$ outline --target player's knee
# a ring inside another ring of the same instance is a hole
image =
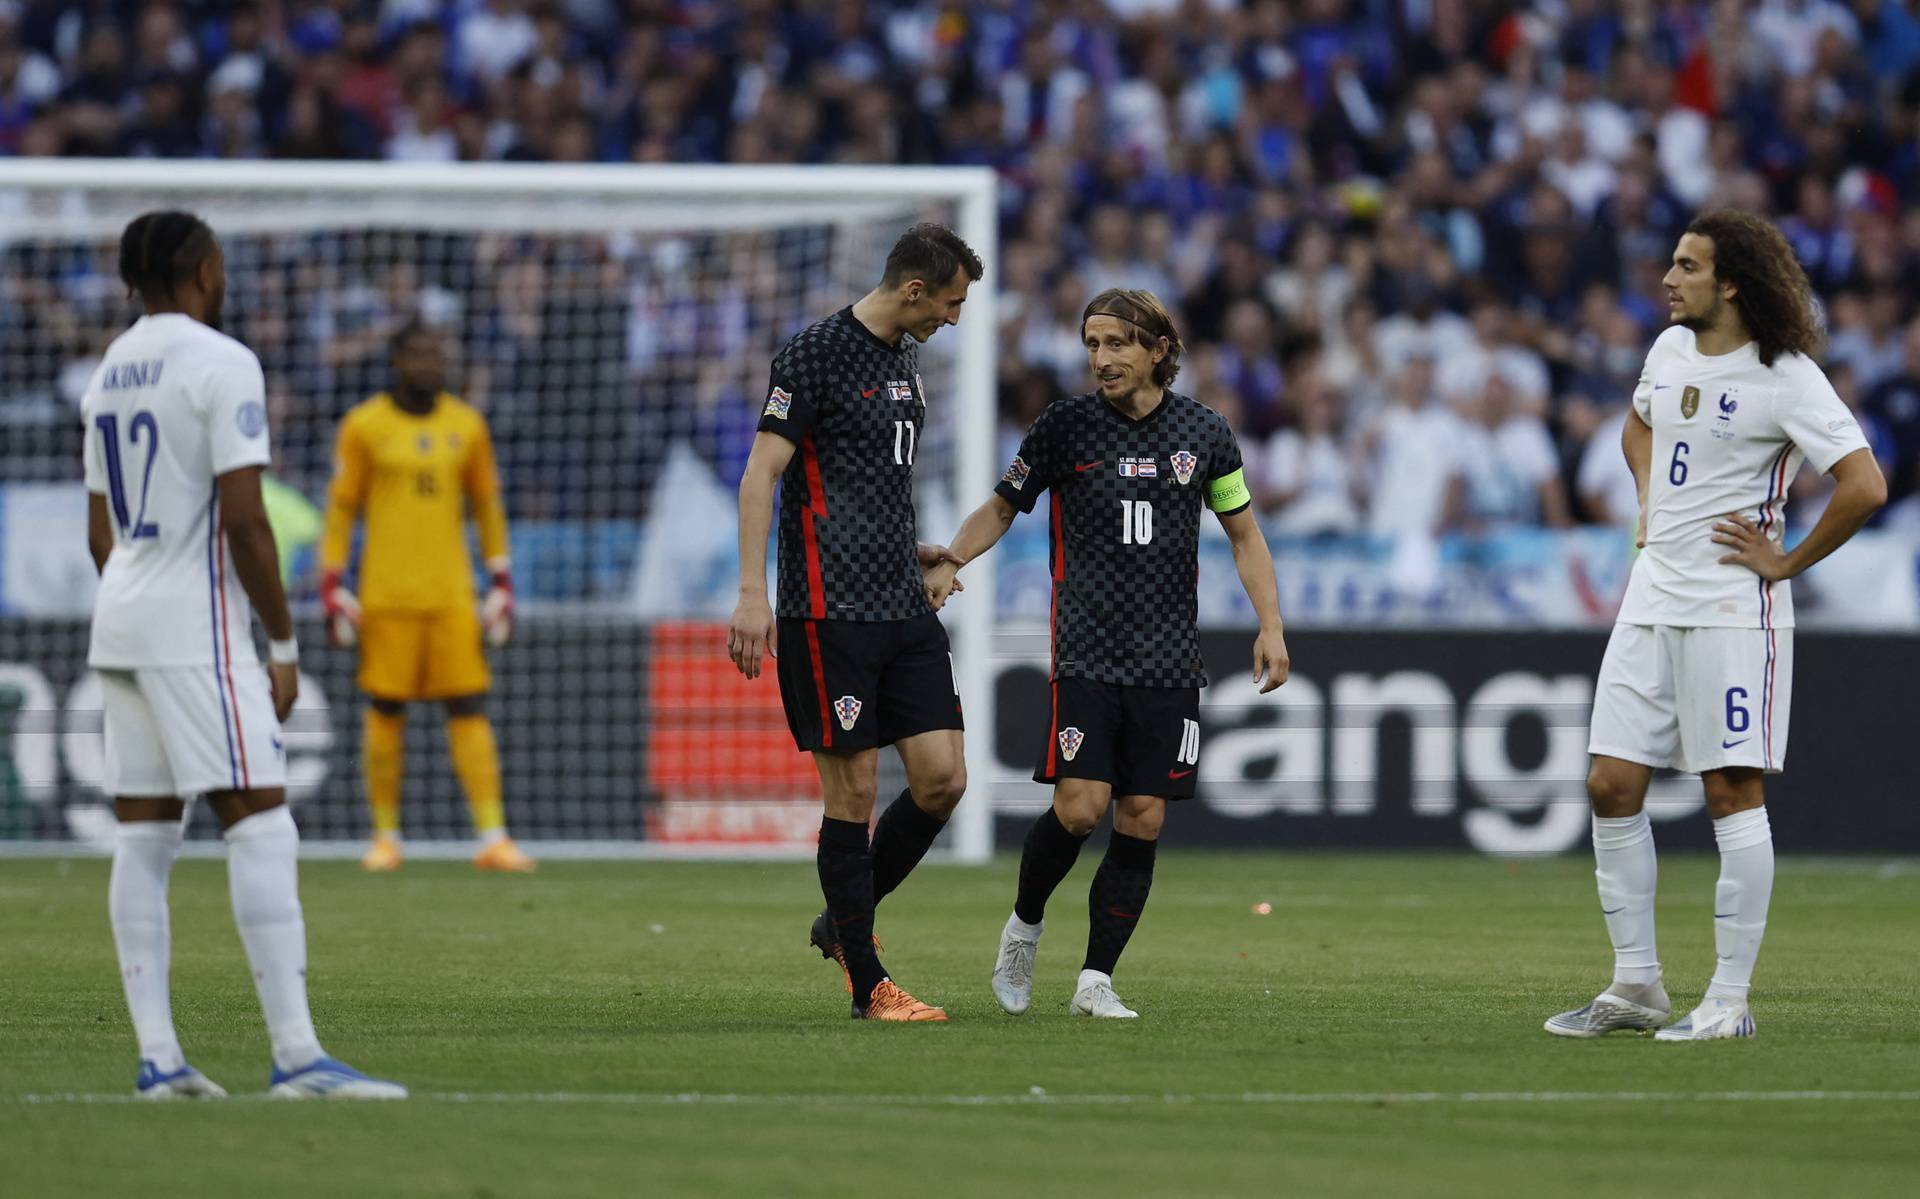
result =
[[[956,762],[951,770],[941,773],[913,791],[915,802],[928,812],[943,819],[948,818],[957,806],[964,794],[968,781],[964,762]]]
[[[1124,805],[1115,811],[1115,830],[1131,837],[1144,840],[1158,840],[1164,821],[1165,803],[1150,803],[1138,805]]]
[[[1644,797],[1642,788],[1633,780],[1596,763],[1587,777],[1587,788],[1593,813],[1601,818],[1621,818],[1633,815],[1640,810]]]
[[[1764,801],[1761,773],[1757,771],[1710,771],[1701,775],[1706,804],[1710,817],[1717,820],[1740,812],[1762,806]]]

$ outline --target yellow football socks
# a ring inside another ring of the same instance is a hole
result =
[[[404,737],[406,718],[404,714],[388,715],[370,706],[365,711],[363,757],[366,789],[375,837],[393,837],[399,835],[401,794],[404,763]]]
[[[497,749],[490,722],[484,714],[450,718],[446,724],[453,766],[468,803],[475,832],[481,839],[488,840],[504,833],[505,824]]]

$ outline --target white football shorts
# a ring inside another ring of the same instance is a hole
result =
[[[1782,769],[1787,745],[1792,679],[1792,629],[1647,626],[1621,623],[1615,625],[1603,659],[1592,705],[1589,753],[1694,773],[1728,767],[1754,767],[1772,774]]]
[[[210,666],[100,670],[105,741],[105,791],[113,797],[197,796],[208,792],[284,787],[286,775],[283,741],[264,667],[250,663],[227,672]]]

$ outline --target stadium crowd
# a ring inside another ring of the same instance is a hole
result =
[[[1695,210],[1728,202],[1776,216],[1827,307],[1829,374],[1868,428],[1898,498],[1920,486],[1920,320],[1907,282],[1920,262],[1920,21],[1900,0],[1719,0],[1713,3],[1427,0],[738,0],[422,0],[195,3],[190,0],[0,0],[0,155],[990,165],[1003,179],[1002,244],[987,256],[1004,326],[998,378],[1009,441],[1052,398],[1086,386],[1078,313],[1105,286],[1147,286],[1172,302],[1190,347],[1177,387],[1224,411],[1239,430],[1271,529],[1305,535],[1631,521],[1635,498],[1617,451],[1619,426],[1646,348],[1666,320],[1659,280],[1678,234]],[[275,403],[293,474],[317,494],[332,419],[379,383],[385,334],[416,311],[460,326],[468,393],[493,411],[510,489],[533,514],[627,515],[643,500],[612,487],[595,511],[572,512],[563,482],[584,468],[619,477],[621,457],[692,408],[707,460],[736,477],[768,356],[819,296],[758,278],[747,254],[700,252],[720,265],[686,295],[654,254],[642,263],[609,238],[475,239],[456,247],[398,241],[383,254],[316,255],[314,242],[255,245],[256,270],[236,273],[235,323],[284,386]],[[76,372],[125,316],[111,286],[78,287],[85,263],[37,270],[12,246],[0,290],[0,365],[17,429],[34,393],[77,396]],[[554,420],[561,404],[595,419]],[[715,379],[716,357],[745,364]]]

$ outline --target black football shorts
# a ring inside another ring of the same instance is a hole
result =
[[[873,622],[781,618],[777,623],[777,671],[787,720],[799,751],[852,751],[888,745],[908,737],[935,730],[965,728],[948,636],[937,616],[926,614],[904,620]]]
[[[1195,795],[1200,740],[1198,688],[1125,686],[1070,677],[1051,682],[1050,729],[1034,780],[1051,784],[1062,778],[1090,779],[1111,784],[1115,795],[1147,795],[1181,800]]]

